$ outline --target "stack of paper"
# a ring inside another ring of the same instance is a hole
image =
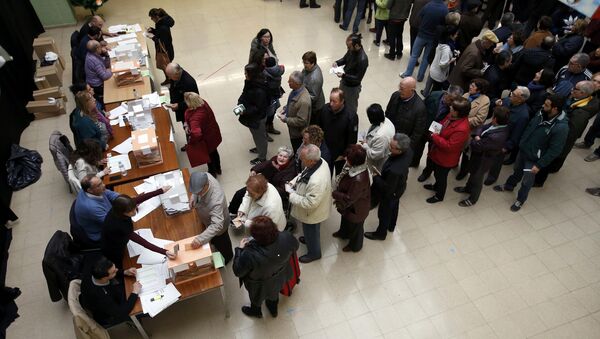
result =
[[[175,287],[171,282],[163,288],[149,293],[145,293],[140,295],[140,299],[144,313],[146,313],[153,317],[176,302],[180,298],[181,294]]]
[[[135,223],[141,219],[158,207],[161,203],[161,201],[159,197],[155,197],[150,199],[149,199],[138,205],[136,215],[133,216],[132,219]]]
[[[158,107],[162,104],[161,103],[160,97],[157,92],[152,92],[154,93],[143,95],[142,98],[143,100],[147,99],[149,103],[149,107],[152,108]]]
[[[109,119],[117,119],[119,116],[128,112],[127,107],[127,105],[123,103],[117,107],[109,111]]]
[[[127,25],[125,24],[120,24],[116,25],[113,25],[108,27],[108,32],[110,33],[114,33],[123,32],[127,30]]]
[[[189,200],[187,191],[181,170],[176,170],[169,172],[155,175],[144,180],[147,183],[155,187],[171,186],[171,189],[160,196],[161,202],[165,211],[168,215],[189,211]]]
[[[143,265],[142,268],[138,268],[136,274],[136,279],[142,286],[140,294],[150,293],[165,287],[165,279],[163,279],[160,273],[157,269],[157,267],[162,265]]]
[[[113,156],[108,159],[108,165],[110,168],[111,174],[113,174],[121,172],[120,165],[121,164],[123,165],[125,170],[128,170],[132,168],[132,167],[131,163],[127,154],[121,154],[123,155]]]

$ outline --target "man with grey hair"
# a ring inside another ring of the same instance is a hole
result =
[[[592,95],[595,89],[592,81],[579,81],[571,92],[571,98],[567,102],[567,108],[564,110],[568,118],[569,132],[565,143],[561,153],[546,167],[542,168],[536,176],[535,179],[534,187],[542,187],[549,174],[558,172],[564,163],[567,157],[574,145],[576,140],[582,136],[591,118],[595,116],[600,108],[600,102],[598,98]],[[584,159],[589,162],[600,159],[600,156],[593,153]]]
[[[228,227],[230,223],[230,218],[227,207],[227,203],[224,192],[219,183],[213,176],[205,172],[195,172],[190,175],[189,187],[192,194],[189,202],[190,208],[195,208],[199,219],[200,223],[205,226],[204,231],[194,238],[192,244],[192,248],[197,249],[209,242],[223,255],[226,265],[233,257],[233,253],[231,241],[228,232]]]
[[[107,54],[106,47],[103,47],[100,42],[93,40],[89,40],[86,45],[87,53],[85,56],[84,69],[87,84],[89,84],[94,90],[94,96],[103,106],[104,81],[110,79],[112,76],[112,72],[110,68],[110,59]]]
[[[408,169],[413,157],[413,153],[411,147],[411,140],[406,134],[400,133],[396,133],[389,144],[390,156],[383,165],[381,173],[373,173],[373,177],[372,202],[379,203],[378,212],[379,224],[375,232],[365,232],[365,237],[372,240],[385,240],[388,232],[394,232],[398,215],[399,201],[406,189],[406,185],[408,173]]]
[[[591,80],[592,72],[586,68],[590,61],[589,55],[584,53],[577,53],[570,58],[569,63],[561,68],[556,74],[553,91],[557,94],[567,98],[570,94],[572,89],[578,82],[586,80]]]
[[[331,174],[326,162],[320,156],[320,150],[316,145],[310,144],[304,147],[300,153],[300,157],[304,170],[291,181],[285,185],[286,192],[289,192],[289,201],[292,206],[291,212],[291,216],[302,223],[304,236],[299,237],[299,241],[307,246],[307,253],[299,258],[299,262],[308,263],[321,258],[320,233],[320,223],[328,219],[332,204]]]
[[[289,95],[286,105],[278,115],[279,118],[282,122],[287,124],[290,137],[290,141],[293,149],[295,152],[302,143],[302,130],[309,125],[311,116],[312,104],[310,94],[303,84],[303,74],[299,71],[295,71],[290,74],[288,81],[288,85],[292,90]]]
[[[184,98],[184,92],[190,92],[199,93],[197,84],[194,78],[177,63],[169,63],[164,70],[167,78],[171,80],[171,85],[169,90],[170,98],[170,103],[168,107],[175,111],[176,120],[183,123],[184,119],[184,114],[187,108]],[[182,149],[183,152],[185,150],[185,146]]]

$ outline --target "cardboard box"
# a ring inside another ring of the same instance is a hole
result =
[[[132,140],[132,150],[137,163],[140,168],[156,165],[163,162],[161,150],[156,136],[156,132],[154,126],[149,128],[136,130],[131,132]]]
[[[55,87],[51,87],[34,91],[33,96],[36,101],[39,100],[45,100],[49,98],[62,98],[66,103],[67,99],[67,98],[65,94],[61,88],[56,86]]]
[[[25,106],[29,112],[34,114],[37,120],[60,115],[66,113],[65,107],[63,101],[59,99],[55,103],[51,103],[47,100],[43,100],[31,101]]]
[[[36,55],[39,60],[43,60],[45,56],[46,52],[53,52],[59,55],[58,59],[60,63],[60,67],[64,70],[66,64],[64,58],[61,56],[53,38],[49,37],[42,37],[34,39],[33,44],[34,51]]]
[[[62,86],[62,72],[58,66],[56,66],[56,63],[50,66],[39,67],[36,72],[36,78],[45,78],[49,86],[42,87],[38,86],[39,89],[42,89],[50,87],[58,87]],[[37,84],[37,79],[36,82]]]

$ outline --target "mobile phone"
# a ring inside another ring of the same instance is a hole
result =
[[[109,179],[111,181],[113,181],[121,179],[123,177],[120,175],[113,175],[115,176],[110,176]]]

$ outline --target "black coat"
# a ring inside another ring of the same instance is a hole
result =
[[[244,88],[238,100],[238,104],[242,104],[245,106],[245,110],[239,117],[239,121],[245,126],[254,129],[258,128],[260,120],[266,117],[266,113],[269,106],[269,97],[268,90],[264,82],[265,81],[255,81],[245,80]]]
[[[570,58],[579,51],[584,42],[584,37],[578,34],[571,33],[566,35],[557,41],[553,48],[552,53],[558,63],[555,66],[555,71],[564,65],[568,64]]]
[[[336,61],[336,63],[339,67],[345,65],[344,70],[344,74],[341,79],[341,84],[350,87],[355,87],[360,85],[368,67],[368,58],[362,47],[359,51],[347,51],[343,58]]]
[[[479,35],[483,27],[483,23],[477,14],[471,12],[467,12],[462,14],[460,19],[459,26],[459,32],[457,42],[458,42],[458,46],[461,52],[465,50],[468,45],[472,42],[473,38]]]
[[[421,138],[429,126],[426,125],[428,115],[426,107],[421,98],[415,93],[413,97],[407,102],[403,101],[400,97],[400,93],[397,91],[392,94],[385,111],[385,116],[393,122],[397,133],[403,133],[409,136],[411,140],[411,147],[414,147]]]
[[[245,286],[248,291],[250,300],[253,305],[261,305],[266,298],[278,294],[282,287],[292,276],[292,269],[290,265],[290,256],[299,248],[299,243],[291,233],[285,231],[279,233],[278,237],[274,243],[266,246],[260,246],[255,240],[251,240],[243,249],[236,247],[233,265],[233,272]]]
[[[373,185],[372,194],[378,194],[381,200],[386,199],[399,199],[403,194],[406,189],[406,185],[409,165],[411,164],[413,157],[413,153],[412,149],[408,149],[406,152],[396,156],[392,155],[387,159],[382,168],[381,175],[375,176],[373,178]]]
[[[509,131],[508,126],[492,130],[482,135],[482,133],[493,126],[490,124],[485,124],[476,132],[476,136],[480,136],[480,140],[472,139],[470,145],[472,153],[479,155],[484,159],[489,158],[495,159],[497,156],[501,156],[503,154],[502,149],[509,135]]]
[[[502,90],[510,88],[510,80],[507,72],[501,69],[497,65],[493,64],[487,68],[483,75],[484,79],[490,83],[487,94],[491,102],[493,102],[497,99],[501,98]]]
[[[324,133],[324,138],[331,155],[331,161],[335,161],[338,156],[342,155],[348,146],[357,142],[358,128],[358,117],[356,112],[350,112],[345,105],[340,112],[334,113],[329,103],[324,106],[322,113],[319,115],[319,125],[322,129]]]
[[[529,108],[529,116],[530,120],[536,113],[540,111],[546,99],[549,94],[548,89],[544,88],[544,86],[536,86],[529,83],[528,87],[530,91],[530,96],[526,102]]]
[[[554,67],[555,61],[551,51],[536,46],[535,48],[523,49],[518,57],[514,59],[510,69],[512,74],[514,74],[514,80],[517,84],[525,86],[534,79],[535,73],[544,68],[552,69]]]
[[[162,18],[155,24],[155,28],[149,31],[154,34],[153,40],[155,44],[155,48],[158,52],[160,42],[162,42],[164,46],[171,62],[174,60],[174,50],[172,41],[171,30],[175,23],[174,19],[171,16],[167,15]]]
[[[70,250],[73,246],[72,240],[68,233],[57,230],[47,244],[42,262],[43,273],[46,280],[51,300],[54,302],[61,300],[61,295],[66,301],[67,299],[69,284],[71,280],[79,278],[81,272],[83,260],[83,256],[79,254],[75,254]]]
[[[200,94],[195,79],[186,71],[182,69],[182,74],[179,80],[172,83],[170,90],[170,102],[173,104],[178,103],[178,108],[175,112],[176,116],[176,120],[182,122],[184,121],[184,114],[187,109],[187,105],[184,100],[184,92],[194,92]]]

